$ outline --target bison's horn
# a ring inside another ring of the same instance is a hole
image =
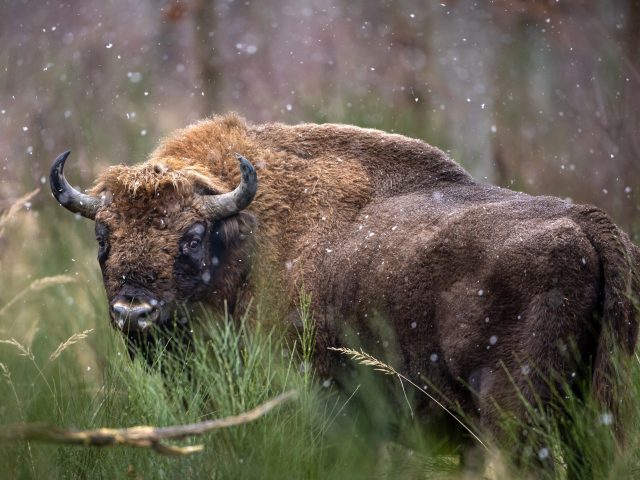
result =
[[[239,212],[248,206],[255,196],[258,186],[258,182],[255,169],[249,161],[241,155],[236,153],[235,155],[239,162],[241,174],[241,180],[239,185],[232,191],[227,193],[215,195],[207,195],[205,198],[205,208],[211,217],[220,218],[224,218],[230,216]]]
[[[74,213],[78,213],[85,217],[93,220],[99,207],[103,204],[99,198],[84,194],[74,189],[66,180],[63,173],[65,162],[71,151],[66,151],[57,157],[51,168],[50,175],[50,185],[53,195],[60,204],[68,210]]]

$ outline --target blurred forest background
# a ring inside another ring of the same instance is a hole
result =
[[[47,179],[53,159],[67,148],[74,152],[66,176],[78,188],[88,188],[98,172],[109,164],[142,162],[163,135],[204,117],[234,110],[253,122],[344,122],[418,137],[445,150],[478,179],[534,194],[551,194],[603,207],[637,242],[640,227],[640,0],[438,0],[271,0],[0,0],[0,400],[0,425],[16,422],[45,422],[63,426],[91,427],[178,424],[236,414],[292,387],[302,392],[300,402],[255,424],[205,438],[207,453],[177,461],[143,451],[64,448],[22,443],[0,445],[0,463],[7,478],[143,478],[214,478],[337,478],[422,478],[433,478],[423,472],[448,472],[458,467],[455,457],[439,455],[442,438],[428,439],[407,410],[380,403],[376,381],[356,387],[347,401],[331,396],[299,357],[273,332],[236,331],[232,321],[208,322],[214,344],[202,346],[193,386],[177,364],[171,383],[129,359],[121,338],[110,328],[91,223],[68,214],[51,197]],[[542,416],[528,438],[540,435],[550,450],[557,447],[571,430],[583,447],[564,454],[565,465],[585,466],[586,478],[638,478],[640,459],[640,422],[633,423],[629,453],[616,467],[611,461],[611,429],[595,415],[586,419],[583,409],[577,409],[561,433]],[[397,429],[396,415],[404,433],[423,445],[419,456],[398,447],[380,456],[371,439]],[[640,362],[628,386],[640,412]],[[350,401],[367,415],[352,415],[367,426],[353,426],[343,411]],[[489,478],[520,478],[508,473]],[[521,445],[515,441],[509,447],[520,453]]]
[[[61,150],[72,149],[74,156],[68,175],[74,184],[88,187],[97,171],[110,164],[141,162],[163,134],[206,116],[235,109],[252,122],[343,122],[416,136],[447,151],[479,179],[536,194],[552,194],[604,207],[627,231],[636,231],[640,194],[640,1],[636,0],[519,0],[469,1],[277,0],[266,2],[243,0],[74,0],[64,1],[4,0],[0,1],[0,165],[0,210],[24,192],[45,183],[52,160]],[[52,202],[48,195],[39,195],[33,205]]]

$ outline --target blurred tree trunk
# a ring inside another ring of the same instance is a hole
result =
[[[640,159],[640,96],[638,92],[640,88],[640,0],[629,0],[627,26],[626,31],[625,54],[627,58],[626,78],[624,90],[624,110],[623,122],[627,127],[623,133],[626,145],[625,160],[625,170],[629,173],[629,177],[625,179],[626,183],[624,191],[628,201],[624,204],[629,210],[624,219],[628,220],[628,230],[633,229],[636,234],[638,233],[637,218],[640,207],[638,203],[639,195],[629,185],[637,182],[639,177],[638,166]]]
[[[629,16],[627,32],[627,55],[635,67],[638,67],[640,63],[640,0],[629,0],[629,9],[628,16]]]
[[[195,58],[198,68],[202,91],[204,95],[201,105],[203,115],[208,116],[212,115],[216,110],[221,108],[220,94],[222,87],[222,78],[220,64],[215,46],[216,40],[216,0],[199,0],[195,5],[192,11],[195,32]]]
[[[529,82],[533,63],[530,40],[526,18],[518,16],[510,26],[508,36],[501,48],[497,49],[493,68],[492,99],[495,129],[492,127],[492,155],[495,183],[501,186],[523,189],[526,172],[524,167],[533,153],[532,145],[525,145],[527,138],[523,138],[523,132],[528,126],[523,125],[524,119],[533,118],[535,109],[530,97]]]

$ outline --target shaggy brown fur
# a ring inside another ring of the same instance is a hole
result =
[[[259,281],[268,282],[286,299],[285,308],[294,312],[301,284],[312,296],[317,331],[316,366],[321,375],[334,375],[336,362],[326,348],[356,343],[379,353],[396,346],[397,369],[421,384],[425,377],[447,398],[493,429],[497,422],[496,404],[523,416],[524,406],[513,385],[530,401],[537,395],[546,403],[551,395],[546,379],[552,374],[570,381],[578,365],[593,365],[594,389],[604,408],[616,411],[611,379],[613,369],[609,338],[629,356],[637,343],[638,318],[630,300],[640,291],[635,273],[640,259],[639,251],[605,214],[595,207],[574,205],[553,197],[535,197],[476,182],[441,151],[416,139],[343,125],[248,125],[234,114],[203,121],[178,131],[163,141],[147,162],[133,167],[114,166],[100,176],[91,192],[108,196],[111,201],[97,213],[96,221],[109,227],[110,251],[103,267],[107,292],[110,299],[131,281],[168,303],[189,300],[180,291],[174,268],[181,233],[196,221],[217,223],[227,249],[218,271],[202,299],[219,308],[225,299],[232,306],[254,294]],[[199,194],[227,192],[239,183],[239,171],[231,152],[239,152],[253,162],[260,182],[257,197],[242,214],[223,220],[205,218]],[[382,327],[373,318],[385,319]]]

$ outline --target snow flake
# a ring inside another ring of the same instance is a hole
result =
[[[129,72],[128,71],[127,76],[132,83],[139,83],[142,79],[143,75],[139,72]]]
[[[611,412],[606,412],[599,416],[599,423],[606,426],[612,425],[613,421],[613,416]]]
[[[538,457],[542,460],[543,460],[549,457],[549,452],[548,448],[544,447],[538,451]]]

